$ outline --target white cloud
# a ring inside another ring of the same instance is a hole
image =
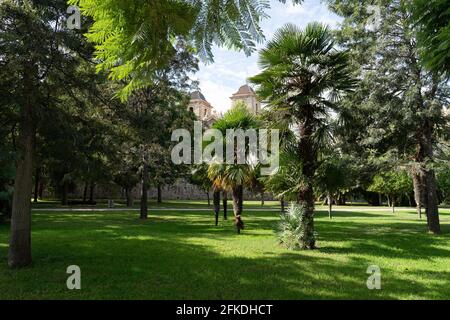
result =
[[[305,5],[296,5],[290,2],[284,6],[286,7],[284,8],[279,8],[279,12],[281,11],[282,14],[293,15],[302,15],[306,13],[307,13],[307,9],[305,9]]]
[[[224,85],[219,82],[211,81],[205,81],[201,86],[202,92],[209,103],[214,107],[216,111],[220,113],[224,112],[229,109],[230,105],[230,96],[238,90],[232,87]]]

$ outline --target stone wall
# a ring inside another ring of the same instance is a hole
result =
[[[174,185],[162,187],[162,199],[169,200],[206,200],[207,196],[205,192],[198,187],[183,180],[179,180]],[[108,188],[100,186],[96,186],[95,191],[95,199],[105,199],[110,197],[114,199],[125,199],[125,192],[120,187]],[[83,196],[83,186],[79,185],[69,194],[69,199],[81,199]],[[262,195],[245,190],[244,193],[244,199],[249,200],[260,200]],[[141,186],[139,183],[132,191],[134,199],[139,199],[141,196]],[[149,199],[157,199],[157,187],[150,187],[148,192],[149,196]],[[264,196],[264,200],[272,200],[273,196],[267,192]],[[46,193],[43,197],[54,197],[54,195]],[[211,202],[212,200],[212,192],[210,192]],[[231,200],[231,195],[229,195],[229,199]]]

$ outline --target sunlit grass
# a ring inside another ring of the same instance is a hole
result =
[[[442,235],[434,236],[426,233],[425,219],[419,222],[413,209],[392,214],[388,211],[357,210],[347,206],[345,211],[337,211],[331,221],[325,211],[319,211],[316,220],[319,249],[314,251],[288,251],[278,244],[274,231],[278,218],[278,211],[244,211],[245,230],[242,235],[236,235],[230,218],[215,228],[212,211],[151,211],[148,221],[139,220],[137,211],[102,212],[33,212],[33,266],[21,270],[11,270],[5,267],[9,232],[7,225],[0,226],[0,256],[4,260],[0,265],[0,299],[49,299],[53,298],[70,299],[255,299],[381,299],[450,299],[450,209],[441,210]],[[73,264],[80,265],[82,272],[82,290],[70,291],[66,288],[66,267]],[[367,290],[367,267],[372,264],[380,265],[382,275],[382,290]]]

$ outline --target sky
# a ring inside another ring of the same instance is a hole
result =
[[[207,101],[219,112],[224,112],[231,107],[231,95],[237,91],[241,85],[245,84],[247,78],[258,73],[259,70],[257,65],[258,57],[257,51],[248,57],[242,52],[231,51],[224,48],[215,47],[213,50],[214,58],[214,63],[206,65],[200,62],[200,71],[194,75],[194,78],[200,82],[199,86]],[[328,10],[327,6],[319,0],[305,0],[302,5],[293,5],[289,0],[285,5],[276,0],[271,0],[271,9],[267,12],[270,18],[263,20],[261,25],[267,41],[271,39],[276,30],[287,23],[293,23],[301,27],[305,26],[312,21],[317,21],[328,24],[331,27],[336,27],[341,19]],[[264,44],[258,46],[260,49]]]

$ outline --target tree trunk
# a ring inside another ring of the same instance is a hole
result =
[[[342,196],[342,205],[346,205],[347,203],[347,196],[348,195],[344,194]]]
[[[227,214],[228,204],[228,200],[227,195],[228,197],[227,191],[223,191],[223,206],[224,220],[227,220]]]
[[[94,195],[95,187],[95,183],[91,182],[90,187],[89,198],[89,202],[92,203],[94,202]]]
[[[426,213],[428,229],[429,232],[435,234],[440,234],[441,231],[440,226],[438,207],[437,195],[436,180],[434,170],[430,169],[426,171],[426,179],[427,183],[426,192]]]
[[[213,193],[213,201],[215,217],[215,226],[219,225],[218,224],[218,220],[220,209],[220,190],[214,190]]]
[[[145,162],[142,177],[142,191],[140,207],[140,218],[143,219],[147,219],[148,217],[148,178],[149,180],[148,173],[148,166]]]
[[[316,154],[313,146],[314,142],[312,137],[313,133],[314,118],[311,106],[305,106],[302,112],[302,118],[305,120],[299,125],[300,131],[299,153],[303,166],[302,173],[305,178],[305,185],[299,193],[298,196],[297,201],[303,208],[302,227],[304,231],[304,235],[300,240],[302,249],[312,249],[316,248],[315,244],[314,225],[314,213],[315,205],[314,201],[313,180],[316,168]]]
[[[422,205],[423,191],[421,175],[416,171],[412,173],[413,181],[414,193],[414,197],[416,205],[416,209],[419,220],[420,219],[422,218],[422,210],[421,212]]]
[[[66,182],[66,178],[63,183],[62,196],[62,205],[68,205],[68,199],[69,185],[67,181]]]
[[[127,186],[125,189],[126,197],[126,206],[129,208],[133,206],[133,201],[132,188]]]
[[[43,199],[44,185],[43,179],[41,177],[39,185],[39,199]]]
[[[240,207],[239,209],[242,216],[243,208],[243,191],[244,187],[242,186],[240,186],[239,189],[239,194],[238,192],[239,198],[239,207]]]
[[[392,198],[392,202],[391,200],[392,206],[392,213],[395,213],[395,197],[394,196],[390,197]]]
[[[329,218],[332,219],[332,202],[333,200],[330,194],[328,193],[327,197],[328,205],[328,210]]]
[[[436,181],[434,169],[426,167],[427,162],[432,162],[433,158],[433,122],[428,118],[421,129],[421,135],[419,139],[418,148],[415,161],[421,164],[419,174],[422,178],[421,181],[423,196],[421,200],[424,206],[427,219],[427,225],[429,233],[438,234],[441,232],[440,226],[438,206]],[[415,196],[420,198],[420,195]]]
[[[423,123],[417,127],[416,137],[417,141],[416,158],[416,162],[420,164],[420,176],[422,177],[423,193],[423,202],[427,218],[427,225],[429,233],[438,234],[441,232],[439,218],[436,181],[434,170],[426,165],[432,164],[434,159],[433,150],[433,146],[435,141],[434,132],[434,121],[429,114],[431,110],[429,106],[433,106],[433,103],[425,103],[422,93],[421,70],[417,61],[413,61],[413,65],[414,71],[413,75],[415,78],[417,94],[417,109],[424,114]],[[427,95],[429,99],[435,99],[439,80],[433,76],[433,85]]]
[[[265,205],[264,192],[262,192],[261,195],[261,206],[264,206]]]
[[[83,194],[83,202],[86,203],[87,199],[88,186],[88,182],[86,181],[84,185]]]
[[[241,185],[232,189],[233,207],[234,214],[235,220],[235,225],[238,235],[243,228],[244,230],[244,225],[241,217],[242,213],[242,208],[243,208],[242,204],[243,196],[243,186]]]
[[[315,249],[314,220],[314,196],[312,183],[308,182],[306,186],[299,196],[299,204],[301,204],[304,210],[304,218],[302,219],[302,223],[304,231],[305,236],[302,240],[302,249]]]
[[[346,205],[346,195],[341,193],[340,192],[337,203],[339,205]]]
[[[285,213],[285,205],[284,198],[283,196],[280,200],[281,210],[282,213]]]
[[[206,191],[207,201],[209,207],[211,205],[210,200],[210,198],[209,191]]]
[[[35,177],[34,194],[34,203],[37,203],[38,201],[39,184],[40,180],[40,171],[39,167],[36,168]]]
[[[31,200],[33,169],[33,156],[35,144],[35,126],[33,122],[33,93],[28,91],[29,95],[27,99],[26,104],[21,107],[20,113],[20,130],[18,144],[19,157],[16,163],[16,173],[14,187],[11,222],[11,230],[8,260],[8,266],[15,268],[26,266],[30,264],[32,260],[31,253]],[[26,81],[26,86],[33,86],[29,75],[25,75]]]
[[[161,185],[158,185],[157,188],[157,203],[162,203],[162,192]]]

